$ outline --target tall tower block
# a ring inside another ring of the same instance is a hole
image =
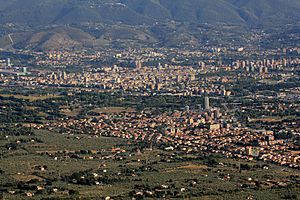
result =
[[[210,102],[209,97],[205,96],[204,102],[204,106],[205,110],[209,110],[210,108],[210,104],[209,100]]]

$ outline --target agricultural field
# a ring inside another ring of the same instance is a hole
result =
[[[81,134],[65,134],[54,131],[36,130],[31,135],[13,136],[1,135],[0,145],[1,149],[1,173],[0,178],[2,195],[3,199],[26,199],[32,195],[31,199],[77,199],[103,199],[108,196],[114,199],[149,199],[153,198],[166,199],[245,199],[249,198],[256,199],[299,199],[299,180],[300,176],[299,171],[270,164],[257,162],[225,158],[217,155],[199,154],[188,155],[179,151],[168,151],[161,149],[145,147],[133,141],[116,138],[99,136],[92,136]]]

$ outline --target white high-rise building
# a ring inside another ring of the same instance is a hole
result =
[[[6,63],[8,68],[12,66],[11,61],[11,59],[9,58],[7,58]]]
[[[206,96],[204,100],[204,106],[205,110],[209,110],[210,108],[209,97]]]

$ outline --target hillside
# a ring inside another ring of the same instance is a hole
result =
[[[112,23],[121,22],[127,24],[150,24],[156,22],[169,21],[169,20],[204,23],[214,23],[221,22],[235,24],[256,25],[261,25],[268,24],[274,20],[278,23],[283,22],[297,22],[300,18],[300,2],[297,0],[199,0],[107,0],[15,0],[10,1],[0,0],[0,23],[22,23],[29,24],[33,26],[55,24],[71,24],[83,22],[103,22]]]
[[[173,41],[183,40],[189,42],[203,40],[203,35],[198,36],[194,26],[207,24],[214,25],[226,24],[232,26],[239,26],[249,29],[254,28],[267,29],[271,27],[289,24],[299,24],[300,20],[300,2],[295,0],[186,0],[70,0],[0,0],[0,47],[6,47],[12,44],[7,40],[8,34],[14,33],[15,38],[14,47],[22,48],[45,49],[57,47],[64,47],[69,48],[86,46],[91,47],[105,45],[111,45],[112,41],[117,41],[126,45],[130,43],[160,44],[167,45]],[[73,37],[75,33],[80,37]],[[175,28],[171,27],[175,24]],[[175,31],[175,33],[168,32]]]

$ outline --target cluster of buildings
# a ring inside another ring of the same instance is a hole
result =
[[[23,76],[28,75],[31,73],[27,71],[27,67],[14,67],[14,66],[10,58],[6,58],[8,59],[0,60],[0,75],[3,76],[13,76],[11,77],[19,76]]]
[[[96,52],[86,51],[80,51],[64,52],[60,51],[42,52],[31,52],[30,56],[35,58],[29,62],[28,67],[18,66],[10,58],[0,61],[0,82],[6,86],[13,85],[21,86],[66,87],[95,88],[110,91],[123,91],[123,92],[144,94],[151,93],[160,93],[174,95],[201,95],[206,94],[220,96],[228,96],[232,95],[232,91],[224,85],[234,84],[238,79],[251,76],[256,79],[263,79],[282,78],[287,79],[295,77],[294,71],[296,70],[300,62],[299,58],[294,56],[288,56],[288,53],[293,53],[300,50],[288,49],[282,49],[262,52],[262,56],[255,59],[236,59],[236,57],[251,57],[251,50],[242,48],[237,49],[215,48],[205,48],[197,51],[191,50],[167,49],[162,48],[158,49],[146,48],[144,49],[109,50]],[[227,55],[228,59],[224,60],[221,56],[223,54]],[[71,67],[72,71],[67,69]]]
[[[199,74],[204,73],[203,69],[184,66],[162,65],[160,64],[156,67],[146,66],[142,68],[140,61],[137,61],[137,68],[123,68],[115,66],[111,67],[104,67],[100,69],[91,69],[88,71],[68,73],[64,70],[59,70],[55,72],[44,73],[42,70],[40,73],[32,72],[32,76],[21,76],[17,78],[14,76],[2,76],[2,80],[5,85],[18,85],[59,87],[74,87],[95,88],[110,91],[123,91],[133,93],[145,94],[153,92],[174,95],[198,95],[207,94],[221,96],[228,96],[232,93],[227,90],[222,83],[228,82],[230,77],[223,78],[215,76],[213,77],[199,77]],[[23,69],[23,73],[27,73],[26,69]]]
[[[235,118],[218,108],[212,108],[209,103],[209,97],[205,97],[203,108],[191,109],[187,106],[181,110],[165,112],[161,114],[153,114],[150,112],[139,113],[135,112],[111,113],[100,113],[96,116],[91,116],[81,119],[62,119],[56,122],[52,122],[42,125],[36,125],[35,128],[56,129],[60,129],[69,134],[87,134],[100,136],[117,137],[137,141],[143,141],[151,145],[155,144],[169,151],[183,151],[187,153],[209,152],[210,153],[222,154],[227,157],[240,158],[249,160],[258,159],[264,161],[294,168],[300,168],[300,155],[294,140],[277,138],[274,131],[266,130],[257,130],[246,127],[237,122]],[[299,128],[297,134],[300,134]]]
[[[113,114],[100,113],[100,115],[82,119],[62,119],[62,121],[39,125],[39,128],[63,128],[70,133],[86,133],[90,131],[94,134],[146,141],[150,143],[166,144],[168,149],[177,149],[189,152],[206,151],[223,154],[230,157],[238,157],[248,159],[256,158],[292,167],[299,168],[299,155],[293,140],[276,138],[275,127],[277,125],[264,123],[261,130],[247,126],[258,121],[262,118],[261,113],[272,116],[279,116],[284,113],[278,128],[283,128],[288,123],[294,135],[299,135],[299,128],[296,122],[284,122],[284,117],[299,115],[299,105],[300,89],[297,85],[299,78],[299,69],[300,59],[296,56],[288,56],[299,54],[299,48],[289,50],[279,49],[271,51],[262,52],[262,56],[251,59],[251,50],[218,48],[214,49],[193,50],[163,49],[154,50],[150,48],[138,50],[131,49],[118,51],[110,50],[96,53],[86,52],[57,52],[35,53],[33,64],[51,68],[38,70],[33,67],[16,67],[10,59],[0,61],[0,85],[8,87],[13,86],[28,86],[36,88],[56,87],[68,89],[73,88],[79,90],[88,89],[100,92],[122,92],[128,95],[144,96],[153,94],[179,96],[203,96],[224,97],[230,101],[231,114],[210,106],[209,98],[205,97],[204,104],[195,110],[187,106],[178,111],[171,111],[156,115],[147,112],[139,113],[132,112]],[[244,93],[235,90],[244,79],[249,79],[253,86]],[[260,119],[251,119],[252,115],[247,116],[247,123],[243,117],[243,113],[254,113],[253,116]],[[82,66],[76,71],[68,70],[66,66],[78,66]],[[259,91],[254,89],[258,84],[268,89]],[[112,60],[113,64],[102,65],[99,68],[99,63],[108,63]],[[229,56],[227,60],[221,57],[225,55]],[[240,96],[235,96],[235,91]],[[237,120],[237,112],[240,118]]]
[[[269,73],[269,69],[274,70],[281,70],[289,66],[291,67],[295,67],[299,65],[300,64],[300,60],[299,58],[291,59],[281,58],[283,59],[265,59],[252,61],[248,60],[238,60],[232,64],[235,68],[239,69],[243,69],[248,73],[268,74]]]

